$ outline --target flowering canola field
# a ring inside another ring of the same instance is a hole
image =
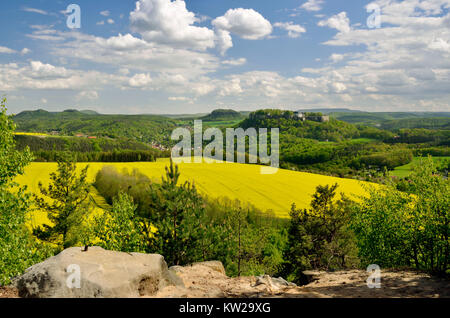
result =
[[[311,196],[318,185],[339,183],[338,192],[343,192],[348,196],[361,195],[365,193],[362,182],[356,180],[339,178],[280,169],[274,174],[260,174],[260,166],[232,163],[180,163],[179,168],[181,173],[180,182],[189,181],[194,182],[199,192],[212,198],[227,197],[231,199],[238,199],[242,202],[249,202],[263,211],[272,210],[278,217],[287,217],[293,202],[300,208],[308,208],[311,200]],[[165,168],[168,164],[168,160],[160,160],[156,162],[117,163],[78,163],[79,171],[89,164],[88,177],[90,183],[94,181],[96,173],[104,166],[115,166],[120,172],[124,169],[132,170],[137,169],[154,180],[160,181],[165,172]],[[39,194],[38,183],[40,181],[46,186],[50,182],[49,173],[56,171],[57,163],[31,163],[25,170],[24,174],[15,180],[21,185],[27,185],[29,191]],[[34,226],[47,222],[44,214],[37,211],[33,217]],[[105,201],[92,186],[92,194],[98,205],[106,205]]]

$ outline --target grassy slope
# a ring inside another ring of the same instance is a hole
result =
[[[287,217],[292,203],[296,203],[298,207],[307,208],[311,200],[311,196],[315,191],[316,186],[321,185],[339,183],[338,191],[350,195],[355,194],[359,195],[364,193],[360,181],[336,178],[325,176],[279,169],[276,174],[266,175],[260,174],[261,166],[229,163],[199,164],[193,164],[181,163],[180,167],[182,183],[186,180],[194,181],[200,192],[213,198],[226,197],[252,203],[257,207],[263,210],[272,210],[280,217]],[[126,168],[130,170],[136,168],[157,181],[161,180],[167,161],[161,160],[154,163],[90,163],[89,180],[93,182],[96,172],[106,165],[111,165],[120,170]],[[38,182],[42,181],[44,185],[48,184],[50,173],[56,170],[56,163],[33,163],[25,169],[25,174],[15,179],[20,185],[27,185],[31,192],[38,193]],[[34,216],[34,223],[41,223],[47,220],[42,214],[37,212]],[[102,204],[103,200],[98,194],[94,194],[96,201]],[[78,169],[84,168],[86,164],[79,164]]]
[[[400,177],[404,177],[408,176],[411,172],[412,169],[415,164],[419,163],[422,158],[420,157],[414,157],[412,161],[409,163],[405,165],[401,166],[395,168],[391,173],[394,176]],[[445,159],[450,159],[450,157],[432,157],[432,159],[436,162]]]

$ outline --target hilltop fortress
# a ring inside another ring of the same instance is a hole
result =
[[[291,119],[295,119],[301,121],[330,122],[330,117],[319,112],[309,112],[287,111],[271,109],[269,110],[259,110],[250,114],[250,119],[274,118],[275,119],[280,118]]]

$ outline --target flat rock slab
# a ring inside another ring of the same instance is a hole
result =
[[[98,247],[90,247],[85,253],[79,246],[65,250],[59,254],[29,268],[25,274],[15,279],[14,284],[18,289],[20,297],[33,298],[131,298],[156,295],[159,290],[169,286],[183,286],[183,282],[173,272],[169,271],[163,256],[156,254],[127,253],[108,251]]]

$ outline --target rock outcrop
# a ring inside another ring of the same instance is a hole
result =
[[[186,266],[175,266],[168,268],[163,256],[154,254],[127,253],[107,251],[98,247],[91,247],[86,253],[80,248],[71,248],[47,260],[28,269],[25,274],[15,279],[15,285],[0,289],[0,297],[60,297],[69,298],[78,297],[87,298],[100,297],[111,298],[115,297],[128,298],[146,297],[165,298],[282,298],[363,297],[367,298],[378,297],[450,297],[450,284],[448,279],[436,278],[424,273],[408,271],[382,271],[381,288],[369,288],[366,283],[369,274],[364,270],[353,270],[330,272],[309,271],[304,273],[308,281],[305,286],[297,286],[281,278],[275,278],[268,276],[228,277],[221,262],[213,261],[193,264]]]
[[[29,268],[25,274],[15,279],[14,284],[18,290],[20,297],[35,298],[112,298],[119,297],[123,298],[149,296],[155,295],[160,290],[168,286],[177,286],[182,287],[183,283],[173,272],[169,271],[166,263],[161,255],[151,254],[113,252],[97,247],[90,247],[85,253],[79,246],[65,250],[59,254]]]

